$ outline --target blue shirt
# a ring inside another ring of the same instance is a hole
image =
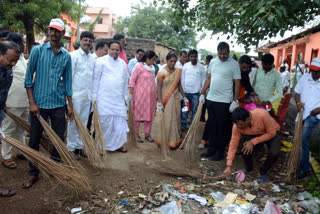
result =
[[[133,71],[134,66],[138,63],[138,60],[135,58],[130,60],[128,65],[129,69],[129,75],[130,77]]]
[[[8,93],[9,90],[13,80],[13,75],[12,70],[9,70],[5,69],[0,63],[0,111],[3,110],[5,104],[7,99]]]
[[[34,47],[31,52],[28,63],[25,81],[25,88],[33,88],[33,94],[35,101],[39,108],[46,109],[52,109],[64,106],[65,104],[65,96],[72,96],[72,74],[71,57],[67,50],[61,47],[55,56],[50,42]],[[36,71],[35,77],[33,82],[33,75]]]

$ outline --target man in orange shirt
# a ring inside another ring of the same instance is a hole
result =
[[[266,160],[260,170],[261,179],[268,182],[267,172],[272,166],[276,161],[280,153],[280,138],[279,131],[280,127],[278,123],[274,120],[266,110],[258,108],[251,111],[250,112],[241,107],[237,107],[232,113],[232,120],[234,124],[232,132],[232,137],[230,142],[228,154],[227,159],[227,166],[223,173],[230,176],[231,172],[232,163],[235,157],[239,143],[242,153],[245,166],[244,172],[247,173],[253,170],[253,163],[252,158],[254,151],[264,146],[264,143],[266,143],[268,150],[268,155]]]

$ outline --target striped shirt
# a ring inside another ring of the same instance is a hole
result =
[[[55,56],[51,46],[50,42],[41,45],[37,46],[32,49],[28,63],[25,81],[25,88],[33,88],[33,94],[35,101],[39,108],[44,109],[52,109],[64,106],[65,104],[65,96],[72,96],[72,72],[71,57],[67,50],[61,47]],[[33,82],[33,76],[36,71],[35,77]]]

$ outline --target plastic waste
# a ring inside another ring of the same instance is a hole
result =
[[[272,190],[275,192],[280,192],[281,191],[279,186],[274,184],[273,185]]]
[[[174,201],[172,201],[160,207],[155,209],[157,211],[162,212],[160,213],[171,214],[182,214],[181,205],[181,203]]]
[[[72,214],[75,213],[82,211],[82,208],[80,207],[76,207],[78,208],[72,208],[71,211]]]
[[[197,201],[200,202],[201,205],[204,206],[207,204],[207,200],[204,198],[195,194],[189,194],[188,197]]]
[[[245,172],[244,174],[243,170],[239,170],[235,178],[236,181],[239,182],[243,182],[245,179]]]
[[[278,206],[282,213],[283,212],[287,214],[294,214],[294,213],[291,209],[290,205],[287,203],[283,204]]]
[[[188,200],[187,199],[187,194],[183,194],[174,189],[172,185],[168,184],[164,184],[162,187],[163,191],[167,192],[173,196],[174,196],[184,201]]]
[[[233,203],[234,203],[234,202],[236,199],[238,195],[233,193],[229,192],[226,196],[222,202],[217,202],[219,203],[215,204],[215,206],[224,207],[225,207]]]
[[[126,206],[129,206],[131,204],[129,202],[124,199],[121,199],[121,203]]]
[[[314,198],[311,193],[310,193],[306,191],[299,193],[297,199],[301,201],[306,200],[314,200]]]
[[[315,214],[319,214],[320,213],[320,209],[318,203],[314,200],[305,200],[300,202],[299,201],[298,206],[300,206],[305,209],[311,213]]]
[[[210,193],[210,196],[217,202],[222,202],[224,199],[226,195],[221,192],[214,192]]]
[[[264,212],[262,213],[267,214],[281,214],[281,213],[277,207],[271,202],[268,200],[266,203],[264,210]]]
[[[237,204],[231,204],[227,206],[223,209],[222,214],[233,214],[237,213],[238,214],[250,214],[251,210],[253,207],[253,205],[248,203],[244,204],[240,204],[236,203]]]

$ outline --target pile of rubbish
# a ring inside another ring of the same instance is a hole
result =
[[[210,184],[195,184],[187,182],[183,182],[174,184],[163,184],[155,187],[147,194],[127,194],[123,191],[118,192],[116,197],[108,199],[107,198],[101,199],[101,203],[106,205],[99,205],[100,209],[108,213],[114,213],[118,214],[123,213],[164,214],[193,214],[197,213],[204,214],[258,214],[262,213],[267,214],[290,214],[301,213],[316,214],[320,213],[320,200],[312,196],[309,192],[303,191],[296,186],[282,184],[278,185],[270,183],[264,184],[257,181],[240,183],[224,181],[220,181]],[[71,209],[71,213],[78,213],[87,212],[80,207]],[[94,206],[91,206],[91,211],[93,211]]]

